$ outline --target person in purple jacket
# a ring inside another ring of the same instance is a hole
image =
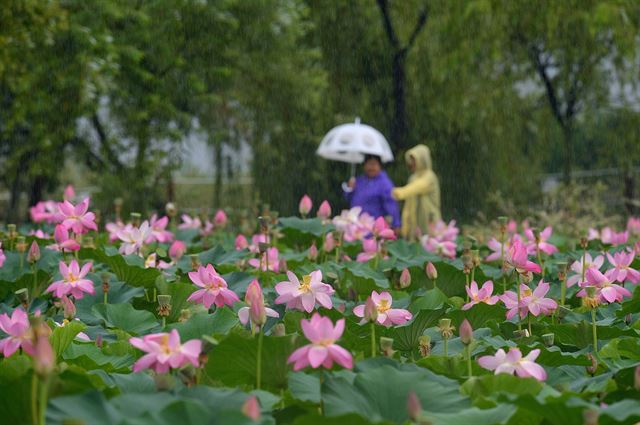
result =
[[[391,192],[394,187],[393,183],[383,169],[380,157],[373,155],[366,155],[364,165],[364,174],[350,179],[348,184],[343,183],[344,196],[350,203],[351,208],[358,206],[362,208],[362,211],[367,213],[375,218],[382,216],[391,216],[392,220],[391,226],[394,230],[398,230],[401,226],[400,217],[400,211],[397,202],[391,197]]]

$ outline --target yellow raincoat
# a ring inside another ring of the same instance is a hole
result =
[[[439,180],[432,169],[432,163],[429,148],[424,145],[418,145],[406,152],[405,159],[408,163],[412,157],[415,161],[415,171],[409,178],[407,185],[393,189],[392,195],[396,200],[403,201],[401,234],[405,238],[412,240],[418,239],[416,229],[420,228],[421,234],[426,234],[429,224],[441,220]]]

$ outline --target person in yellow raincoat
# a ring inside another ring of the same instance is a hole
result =
[[[440,197],[440,190],[438,178],[432,169],[430,150],[426,145],[420,144],[407,151],[404,156],[408,167],[412,173],[406,185],[392,190],[392,197],[399,201],[405,201],[402,210],[402,222],[401,233],[402,237],[412,240],[418,239],[420,234],[426,234],[430,224],[441,220]]]

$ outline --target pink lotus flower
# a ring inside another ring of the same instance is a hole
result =
[[[506,291],[500,296],[500,300],[504,303],[507,310],[506,318],[510,319],[518,314],[518,310],[520,307],[520,317],[524,317],[527,313],[527,309],[522,307],[522,304],[519,304],[518,301],[517,293],[513,291]],[[521,297],[527,294],[532,293],[531,289],[525,284],[520,284]]]
[[[385,327],[389,327],[393,325],[401,325],[412,319],[412,315],[408,310],[402,309],[392,309],[392,296],[387,292],[381,292],[379,295],[376,291],[372,291],[371,298],[377,310],[377,322]],[[354,314],[358,317],[365,318],[365,304],[356,306],[353,310]],[[364,319],[359,323],[363,324],[368,321]]]
[[[61,221],[62,219],[61,215],[60,215],[57,203],[53,201],[41,201],[37,203],[37,204],[30,208],[30,212],[31,220],[35,223],[45,222],[50,223]]]
[[[366,262],[370,260],[376,256],[378,252],[378,245],[376,239],[371,238],[369,239],[365,239],[362,241],[363,251],[357,255],[356,260],[358,262]]]
[[[328,369],[332,367],[334,361],[345,368],[350,369],[353,367],[353,359],[351,354],[347,350],[334,343],[343,335],[345,324],[345,319],[339,319],[334,327],[330,319],[326,317],[321,317],[318,313],[314,313],[311,320],[301,319],[301,325],[304,335],[311,343],[300,348],[294,351],[288,359],[286,363],[294,363],[294,372],[309,366],[316,368],[322,366]]]
[[[73,259],[68,267],[64,261],[60,261],[59,266],[59,271],[63,278],[63,279],[55,282],[50,285],[45,292],[53,292],[56,297],[60,298],[65,295],[71,295],[76,299],[81,299],[85,292],[93,295],[95,292],[93,284],[91,280],[85,278],[92,266],[91,262],[87,263],[80,269],[78,262]]]
[[[640,235],[640,217],[629,217],[628,221],[627,222],[627,231],[633,235]]]
[[[157,260],[157,255],[154,251],[154,253],[149,254],[145,260],[144,264],[144,268],[155,268],[163,270],[169,268],[176,263],[172,262],[168,263],[162,260],[158,261]]]
[[[620,232],[614,232],[610,227],[606,227],[602,229],[600,234],[601,238],[601,242],[604,244],[609,244],[613,246],[621,245],[627,243],[629,234],[628,231]]]
[[[586,275],[587,282],[581,283],[583,289],[577,293],[578,298],[587,296],[585,288],[587,286],[592,286],[596,287],[600,301],[610,303],[617,301],[618,302],[622,302],[625,297],[631,297],[631,292],[625,288],[610,281],[606,276],[596,269],[591,268],[587,270]]]
[[[301,199],[299,203],[299,211],[302,216],[307,216],[311,210],[313,205],[311,198],[307,195],[305,194]]]
[[[3,266],[5,261],[6,261],[6,257],[1,247],[2,247],[2,242],[0,242],[0,267],[2,267]]]
[[[332,232],[330,232],[325,235],[323,246],[323,251],[328,252],[332,252],[336,245],[336,243]]]
[[[62,223],[68,230],[72,230],[74,233],[79,234],[85,233],[91,230],[98,230],[95,221],[95,216],[93,212],[88,212],[89,202],[89,198],[85,198],[84,200],[75,206],[70,202],[65,200],[64,202],[58,203],[58,208],[63,220]]]
[[[515,235],[517,232],[517,224],[516,220],[512,219],[510,219],[507,224],[506,228],[506,232],[511,235]],[[528,228],[528,222],[524,221],[526,222],[523,222],[523,226],[527,226]]]
[[[39,239],[50,239],[50,235],[49,234],[44,232],[40,229],[36,229],[38,230],[31,230],[29,231],[29,235]]]
[[[266,235],[264,234],[256,234],[252,236],[251,244],[249,247],[250,252],[255,253],[259,253],[260,251],[260,243],[264,244],[268,243],[268,239]]]
[[[530,228],[525,230],[525,234],[529,241],[527,245],[527,250],[530,255],[535,255],[538,249],[548,255],[558,252],[557,247],[547,242],[547,240],[551,237],[552,231],[552,226],[547,226],[544,230],[540,232],[539,236],[540,240],[537,243],[534,233]]]
[[[129,230],[134,227],[130,224],[125,224],[120,221],[115,222],[106,223],[105,228],[109,234],[109,242],[116,242],[119,238],[118,233],[124,230]]]
[[[261,411],[259,403],[256,396],[252,394],[243,404],[241,410],[244,415],[255,422],[259,421],[261,415]]]
[[[470,302],[466,304],[462,307],[462,310],[468,310],[473,306],[480,303],[484,303],[490,305],[494,305],[500,300],[500,296],[492,296],[493,288],[493,281],[487,281],[483,284],[481,289],[478,289],[478,285],[475,281],[471,281],[470,287],[464,287],[469,297]]]
[[[276,247],[272,247],[267,249],[265,253],[263,253],[260,259],[253,258],[248,261],[248,264],[253,267],[265,271],[269,270],[278,273],[279,271],[279,252]]]
[[[586,253],[584,257],[584,268],[582,258],[576,261],[571,265],[571,269],[575,274],[569,277],[566,282],[567,287],[571,287],[577,283],[579,283],[582,276],[583,268],[585,273],[588,269],[592,268],[598,271],[602,266],[604,262],[604,256],[600,255],[593,259],[589,253]]]
[[[343,210],[340,216],[333,217],[333,224],[335,225],[338,232],[342,233],[345,241],[350,242],[358,240],[362,240],[372,232],[375,221],[373,217],[366,213],[362,213],[362,207],[355,207],[349,210]]]
[[[203,228],[201,229],[200,233],[204,238],[214,232],[213,231],[215,227],[213,223],[207,219],[204,224]]]
[[[282,281],[275,286],[276,291],[279,295],[275,301],[276,305],[286,303],[287,309],[297,309],[306,311],[309,313],[314,309],[316,302],[327,309],[332,309],[332,301],[330,297],[335,291],[330,285],[322,282],[322,273],[319,269],[308,275],[304,275],[301,283],[293,272],[287,271],[288,281]]]
[[[151,233],[151,229],[148,221],[144,221],[139,228],[132,226],[119,231],[118,236],[122,243],[119,249],[120,254],[129,255],[134,253],[138,253]]]
[[[523,243],[518,240],[515,240],[505,256],[505,261],[509,267],[514,269],[521,274],[528,272],[540,273],[541,270],[540,266],[528,260],[528,255],[527,250]]]
[[[528,288],[523,292],[521,292],[521,304],[522,308],[527,309],[532,315],[537,317],[539,314],[548,315],[552,314],[557,307],[557,304],[552,298],[543,298],[548,292],[550,288],[549,283],[540,280],[537,287],[532,291]]]
[[[395,240],[396,238],[395,232],[392,230],[386,221],[383,217],[379,217],[375,220],[372,232],[373,230],[373,234],[376,238],[388,240]]]
[[[421,238],[421,244],[425,250],[425,251],[440,255],[444,257],[454,259],[456,255],[456,243],[452,241],[442,240],[432,237],[428,235],[423,235]]]
[[[606,271],[605,275],[609,280],[623,283],[627,280],[634,284],[640,283],[640,272],[630,267],[630,266],[633,261],[635,256],[635,252],[627,252],[621,251],[613,254],[607,253],[607,258],[610,264],[615,267]]]
[[[186,214],[181,215],[182,223],[177,227],[180,229],[199,229],[202,227],[202,223],[200,219],[201,218],[196,217],[192,218],[192,217]]]
[[[240,301],[238,297],[233,291],[229,289],[226,281],[217,272],[210,263],[206,267],[200,266],[197,271],[188,272],[189,277],[193,283],[203,289],[198,290],[191,294],[187,300],[190,301],[203,304],[208,310],[214,303],[217,307],[221,307],[226,304],[232,306],[234,302]]]
[[[91,341],[90,337],[85,333],[84,332],[80,332],[73,338],[79,341],[87,342]],[[71,323],[71,321],[67,319],[64,319],[62,323],[59,323],[54,321],[55,326],[58,327],[63,327],[67,325],[69,323]],[[79,322],[81,321],[77,318],[73,320],[75,320]]]
[[[145,369],[151,369],[158,373],[167,373],[171,368],[175,369],[180,368],[190,363],[197,368],[199,364],[199,357],[202,347],[202,341],[194,339],[181,344],[179,335],[177,330],[173,329],[170,333],[160,333],[147,335],[142,338],[133,337],[128,340],[133,346],[147,353],[136,362],[133,367],[133,372],[138,372]]]
[[[487,243],[488,248],[494,251],[484,259],[488,262],[500,260],[503,258],[502,249],[502,243],[495,238],[491,238]],[[505,257],[508,250],[509,250],[514,240],[520,240],[520,236],[516,234],[509,239],[505,240],[504,244],[505,252]]]
[[[172,243],[172,244],[169,249],[168,253],[170,258],[175,261],[175,260],[179,260],[184,255],[187,250],[186,244],[182,241],[181,240],[177,240]]]
[[[223,227],[227,224],[228,218],[226,214],[223,209],[218,209],[215,214],[214,217],[214,223],[216,227]]]
[[[266,321],[266,317],[271,317],[278,318],[279,314],[274,310],[265,306],[264,301],[263,293],[258,281],[254,279],[248,286],[245,298],[246,307],[243,307],[238,310],[239,321],[245,326],[250,320],[255,325],[261,327]]]
[[[600,233],[597,229],[591,228],[589,228],[587,238],[589,241],[599,239],[600,237]]]
[[[164,243],[170,243],[173,239],[173,233],[165,229],[169,223],[169,219],[166,215],[158,219],[155,213],[151,218],[149,223],[150,229],[149,235],[144,242],[148,244],[155,242]]]
[[[328,201],[324,200],[320,205],[318,210],[317,213],[317,217],[323,220],[327,220],[331,215],[332,212],[331,207]]]
[[[235,249],[237,250],[241,250],[245,249],[249,247],[249,244],[245,236],[241,234],[238,234],[235,240]]]
[[[27,354],[34,355],[33,334],[29,322],[27,313],[20,308],[15,308],[10,318],[6,313],[0,314],[0,329],[9,336],[0,341],[0,351],[5,357],[9,357],[21,347]]]
[[[508,374],[515,374],[520,377],[532,377],[540,381],[546,380],[547,374],[543,367],[535,363],[535,359],[539,356],[541,350],[537,349],[532,350],[527,356],[523,357],[521,351],[515,347],[511,347],[507,354],[503,349],[499,349],[494,356],[483,356],[478,359],[480,366],[489,370],[495,371],[495,374],[505,373]]]
[[[47,246],[47,249],[58,251],[76,251],[80,249],[80,244],[76,240],[69,237],[69,233],[66,227],[61,224],[57,224],[54,233],[54,239],[56,243]]]

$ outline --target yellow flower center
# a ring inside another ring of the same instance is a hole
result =
[[[388,301],[389,300],[383,299],[381,299],[377,307],[378,312],[380,313],[384,313],[391,308],[391,306]]]
[[[531,289],[527,288],[527,289],[523,291],[522,295],[525,297],[530,296],[532,296],[532,292]]]
[[[168,354],[170,354],[171,351],[169,345],[169,335],[167,334],[163,335],[162,336],[162,337],[160,345],[163,352],[163,353]]]
[[[311,286],[310,288],[311,281],[311,277],[310,275],[306,275],[304,276],[303,276],[302,280],[299,285],[299,290],[302,292],[307,293],[311,292]]]

